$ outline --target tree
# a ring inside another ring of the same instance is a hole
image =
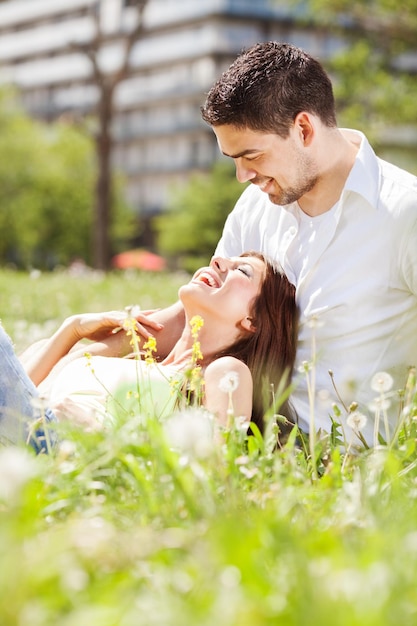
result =
[[[153,224],[157,233],[158,247],[163,254],[176,259],[177,263],[186,270],[193,271],[201,264],[206,264],[212,255],[223,228],[225,219],[244,188],[236,179],[234,165],[228,161],[217,161],[209,175],[200,174],[192,177],[184,188],[172,194],[172,200],[165,213],[155,218]]]
[[[141,35],[143,30],[143,13],[148,0],[129,0],[129,25],[121,20],[118,30],[112,29],[112,36],[117,35],[121,48],[121,57],[117,69],[112,71],[103,67],[100,58],[109,36],[105,24],[104,16],[105,0],[97,0],[92,6],[90,11],[94,26],[94,34],[91,40],[85,44],[73,43],[73,48],[85,54],[90,61],[92,68],[92,77],[98,93],[96,108],[97,131],[94,136],[98,169],[95,191],[95,204],[93,229],[94,237],[94,266],[100,269],[108,269],[111,254],[110,243],[110,230],[113,190],[113,183],[111,161],[113,142],[111,129],[114,112],[114,96],[118,85],[128,76],[130,69],[131,53],[134,45]]]
[[[58,264],[67,264],[75,257],[82,257],[87,263],[91,262],[91,241],[93,189],[96,170],[92,141],[72,126],[62,122],[48,125],[33,121],[18,108],[13,92],[2,90],[0,94],[0,208],[0,263],[12,262],[21,267],[35,266],[47,269]],[[117,199],[112,237],[127,237],[131,225],[127,208]]]
[[[415,103],[417,98],[417,83],[415,76],[417,69],[415,58],[417,23],[417,0],[405,0],[399,3],[395,0],[323,0],[297,2],[299,19],[311,27],[323,29],[333,36],[338,34],[347,44],[329,60],[328,69],[334,76],[335,93],[341,125],[359,125],[371,136],[374,143],[383,140],[383,132],[388,126],[405,125],[416,125]]]

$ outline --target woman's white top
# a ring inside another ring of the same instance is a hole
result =
[[[66,408],[72,409],[75,417],[77,411],[100,422],[112,421],[119,414],[132,414],[162,418],[172,413],[178,400],[183,379],[183,375],[176,367],[147,362],[140,360],[98,356],[76,358],[61,369],[53,381],[49,390],[48,402],[52,409],[58,409],[58,413]]]

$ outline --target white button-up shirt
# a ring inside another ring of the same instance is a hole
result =
[[[346,406],[358,401],[360,410],[368,414],[368,424],[363,432],[369,444],[373,444],[372,404],[378,394],[371,387],[371,381],[376,372],[387,371],[394,379],[394,390],[404,388],[409,366],[417,364],[417,178],[406,172],[376,157],[366,138],[360,132],[361,145],[339,201],[324,220],[318,221],[314,239],[310,244],[307,258],[296,259],[299,205],[277,206],[255,184],[247,187],[228,218],[215,254],[234,257],[245,251],[255,249],[279,261],[290,280],[296,285],[296,297],[301,314],[295,378],[298,384],[291,399],[299,417],[300,426],[308,431],[314,415],[314,427],[329,430],[333,402],[341,406],[329,374],[331,369],[337,390]],[[304,362],[314,363],[314,400],[309,397],[307,376],[298,374]],[[392,432],[398,416],[395,394],[388,409]],[[293,267],[301,268],[299,276],[294,273]]]

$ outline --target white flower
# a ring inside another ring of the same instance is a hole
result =
[[[186,409],[171,416],[164,424],[164,428],[169,444],[175,449],[186,454],[199,458],[204,458],[208,456],[214,448],[213,417],[206,411],[202,409]]]
[[[311,317],[307,319],[306,324],[308,327],[313,329],[323,327],[325,322],[316,315],[312,315]]]
[[[124,312],[126,317],[130,317],[135,318],[140,315],[141,311],[141,309],[140,305],[130,305],[125,307]]]
[[[311,369],[312,365],[311,363],[307,361],[303,361],[299,367],[298,366],[298,371],[300,374],[304,374],[309,372]]]
[[[239,469],[240,472],[249,479],[250,479],[257,475],[259,472],[258,468],[254,467],[250,468],[248,468],[245,466],[240,466]]]
[[[377,372],[373,377],[371,381],[371,388],[375,391],[381,393],[389,391],[392,387],[394,382],[392,376],[386,372]]]
[[[30,402],[31,402],[31,404],[34,409],[39,411],[42,416],[43,416],[45,412],[48,407],[48,399],[44,396],[40,395],[40,396],[33,397]]]
[[[389,400],[390,399],[378,397],[374,399],[374,401],[369,403],[368,406],[369,409],[374,412],[385,411],[389,409],[391,405],[391,401]]]
[[[232,393],[238,388],[239,384],[239,374],[235,371],[230,371],[222,377],[219,383],[219,388],[222,392],[227,393]]]
[[[346,421],[347,425],[351,428],[356,431],[361,431],[366,425],[367,421],[367,417],[359,411],[353,411],[348,417]]]
[[[58,447],[59,457],[61,460],[65,460],[75,455],[76,450],[76,446],[74,442],[68,440],[64,440],[60,442]]]
[[[37,472],[37,466],[33,457],[26,451],[20,448],[10,447],[0,451],[0,499],[9,500],[13,498],[19,493],[21,489]]]
[[[248,429],[250,424],[250,419],[249,419],[245,416],[241,415],[243,416],[239,416],[235,417],[234,423],[236,430],[243,432],[247,432]]]

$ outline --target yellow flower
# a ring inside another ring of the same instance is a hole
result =
[[[156,339],[156,338],[152,336],[148,338],[148,340],[144,343],[143,347],[144,353],[144,359],[147,364],[151,364],[155,362],[153,355],[157,350]]]
[[[202,317],[198,315],[191,317],[190,323],[192,336],[193,340],[192,353],[191,360],[194,367],[198,362],[202,360],[203,356],[201,350],[201,346],[198,340],[199,331],[200,331],[204,324],[204,321]]]
[[[200,331],[204,324],[203,317],[196,315],[191,318],[190,322],[191,332],[193,340],[191,359],[191,367],[189,372],[190,390],[195,393],[200,391],[203,383],[202,371],[201,365],[198,363],[203,359],[203,355],[201,351],[201,345],[198,336]]]
[[[201,366],[197,365],[196,365],[191,369],[190,374],[190,390],[194,392],[200,392],[203,384],[202,370]]]
[[[191,318],[190,323],[192,334],[193,339],[197,339],[200,329],[204,326],[204,322],[203,318],[199,315],[196,315]]]
[[[127,316],[123,323],[123,328],[126,332],[126,335],[131,337],[130,344],[133,349],[133,354],[136,359],[140,359],[140,347],[139,342],[138,335],[136,331],[137,327],[137,321],[134,315],[135,311],[135,307],[131,306],[125,308],[126,314]]]

